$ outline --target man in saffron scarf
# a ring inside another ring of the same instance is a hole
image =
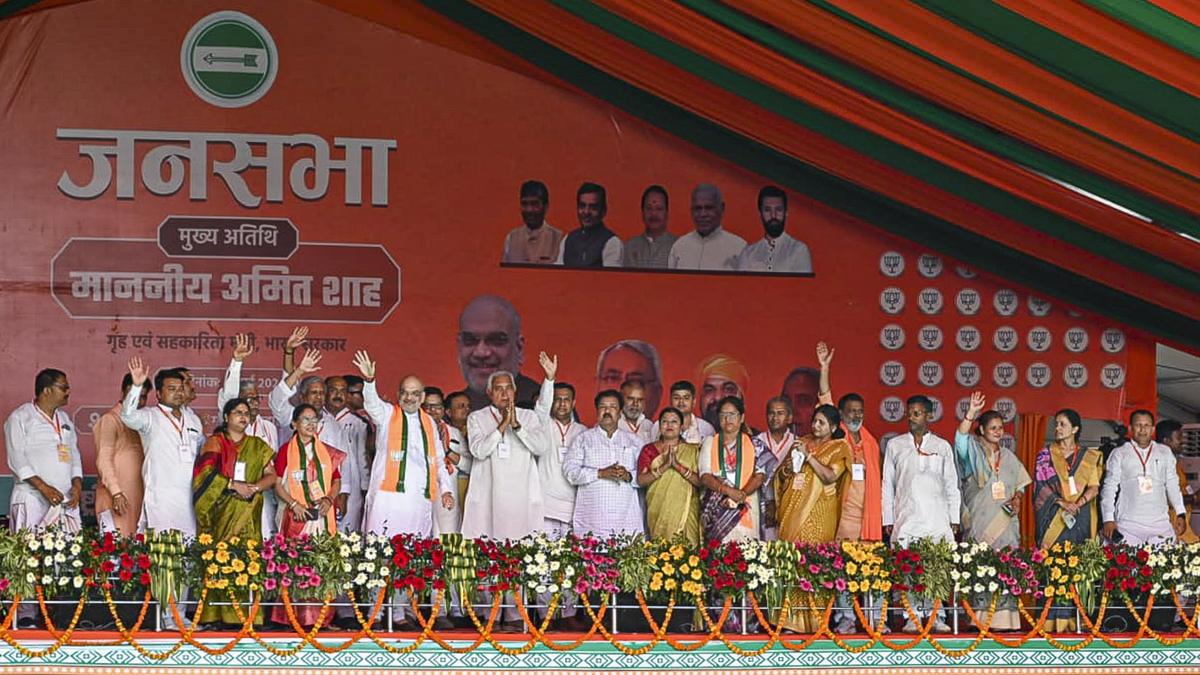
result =
[[[216,541],[225,541],[236,536],[243,540],[262,541],[262,514],[264,493],[275,485],[276,477],[271,461],[274,451],[261,439],[247,433],[250,411],[248,402],[239,398],[228,400],[223,407],[223,423],[203,445],[194,465],[192,482],[198,534],[208,534]],[[232,606],[223,604],[228,598],[214,598],[214,602],[206,604],[199,619],[201,623],[219,622],[238,626],[244,623]],[[248,612],[247,598],[243,594],[238,598],[243,616]],[[262,613],[255,617],[255,624],[262,624]],[[253,574],[257,570],[247,570],[247,574]]]
[[[840,415],[834,406],[826,404],[818,407],[811,417],[811,433],[803,437],[789,449],[774,476],[775,492],[778,496],[779,540],[797,543],[824,543],[833,541],[838,527],[841,508],[841,496],[852,461],[851,449],[840,426]],[[803,633],[817,632],[822,619],[810,600],[798,592],[794,594],[791,612],[779,619],[784,628]]]
[[[406,533],[427,537],[433,533],[435,505],[448,510],[454,507],[455,479],[445,469],[445,451],[436,421],[421,408],[425,398],[424,384],[412,374],[402,380],[399,390],[399,405],[387,403],[379,397],[376,382],[376,365],[365,351],[358,351],[353,362],[364,378],[364,407],[376,426],[376,449],[366,501],[365,531],[390,536]],[[396,597],[397,610],[409,617],[415,616],[406,594]],[[447,619],[438,616],[438,627],[451,627]],[[402,630],[415,628],[415,624],[402,625]]]
[[[325,444],[318,435],[317,428],[321,420],[320,413],[314,405],[304,403],[294,408],[292,418],[293,436],[275,457],[274,468],[278,478],[275,488],[280,503],[284,508],[278,533],[285,538],[295,538],[305,535],[333,534],[336,530],[334,500],[340,491],[341,477],[340,468],[347,455],[339,449]],[[310,627],[315,624],[321,609],[318,604],[308,603],[294,607],[298,622],[303,626]],[[272,610],[272,621],[285,624],[289,623],[285,608],[281,606]],[[334,612],[326,612],[323,626],[331,623]],[[293,603],[305,600],[292,598]]]
[[[882,541],[882,508],[881,451],[875,436],[864,426],[865,402],[859,394],[851,392],[839,397],[837,407],[842,420],[840,426],[851,449],[853,460],[849,481],[842,492],[842,504],[836,540]],[[819,341],[816,352],[820,370],[818,402],[822,405],[833,403],[830,379],[834,349]],[[854,610],[848,607],[850,600],[847,594],[837,602],[842,608],[834,613],[834,629],[840,633],[848,633],[854,630],[856,619]],[[877,616],[873,612],[868,618],[875,624]]]

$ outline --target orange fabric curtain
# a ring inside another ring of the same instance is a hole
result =
[[[1122,392],[1122,401],[1119,419],[1124,423],[1128,422],[1129,414],[1138,409],[1149,410],[1157,415],[1158,402],[1157,387],[1157,343],[1153,338],[1139,334],[1127,335],[1125,371],[1126,377]]]
[[[1031,477],[1035,474],[1036,458],[1039,452],[1044,448],[1049,417],[1041,413],[1020,413],[1017,420],[1016,439],[1017,444],[1016,455]],[[1020,514],[1021,545],[1026,546],[1035,546],[1035,516],[1033,506],[1034,489],[1032,485],[1026,490],[1025,499]]]

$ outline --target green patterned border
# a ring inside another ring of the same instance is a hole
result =
[[[368,672],[401,669],[411,672],[562,671],[614,670],[653,671],[709,670],[759,672],[785,669],[813,670],[876,668],[898,668],[918,673],[933,668],[951,670],[970,668],[974,672],[1000,672],[1011,667],[1035,671],[1042,668],[1117,669],[1158,673],[1200,666],[1200,640],[1193,639],[1169,648],[1147,639],[1132,649],[1113,649],[1097,642],[1077,652],[1063,652],[1038,639],[1017,650],[987,642],[960,659],[950,659],[925,642],[912,649],[897,652],[880,645],[860,654],[850,654],[826,639],[798,652],[777,646],[758,657],[739,657],[717,642],[693,652],[679,652],[664,644],[641,656],[626,656],[606,642],[592,641],[572,651],[558,652],[540,646],[520,656],[505,655],[486,645],[466,654],[453,654],[429,642],[408,654],[392,654],[369,642],[360,642],[342,652],[330,655],[309,647],[288,658],[277,657],[248,639],[226,654],[214,657],[192,647],[184,647],[164,662],[148,659],[129,647],[67,646],[42,659],[27,659],[9,646],[0,650],[0,672],[86,672],[89,667],[98,672],[180,672],[215,669],[225,673],[315,669]],[[973,641],[955,637],[938,643],[949,649],[964,648]],[[151,652],[168,649],[175,641],[167,640],[142,643]],[[761,641],[738,641],[738,646],[746,650],[763,646]],[[295,640],[277,640],[272,645],[282,649],[296,644]],[[50,643],[33,641],[21,645],[34,650]],[[223,639],[201,642],[211,647],[221,647]],[[454,641],[453,646],[467,646],[470,642]],[[517,649],[522,643],[502,643]],[[387,643],[402,647],[412,642]],[[336,639],[321,642],[336,645]]]

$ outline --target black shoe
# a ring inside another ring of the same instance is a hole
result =
[[[345,616],[336,618],[332,623],[337,627],[349,631],[356,631],[361,630],[362,625],[355,616]]]
[[[393,632],[419,632],[422,630],[415,621],[408,619],[403,620],[393,624]]]
[[[40,623],[33,617],[23,617],[17,619],[17,629],[40,629],[41,627]]]

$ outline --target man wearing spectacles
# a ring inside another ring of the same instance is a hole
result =
[[[532,408],[540,388],[535,381],[519,372],[522,365],[525,339],[521,332],[520,316],[509,300],[493,295],[481,295],[470,301],[460,314],[457,341],[458,361],[465,380],[472,412],[486,407],[491,403],[486,390],[488,378],[495,372],[503,371],[515,374],[515,398],[517,407]]]

